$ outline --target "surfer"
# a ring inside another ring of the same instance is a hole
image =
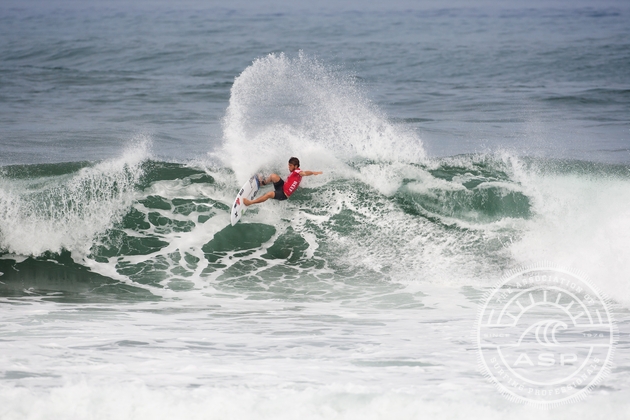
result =
[[[286,182],[278,175],[274,173],[269,176],[268,178],[261,181],[261,185],[266,185],[272,181],[274,186],[274,191],[270,191],[254,200],[243,199],[243,205],[248,206],[260,203],[272,198],[278,200],[286,200],[298,187],[303,176],[321,175],[324,172],[318,171],[304,171],[299,168],[300,164],[299,159],[295,157],[291,157],[288,162],[289,175]]]

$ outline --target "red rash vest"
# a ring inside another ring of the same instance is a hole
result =
[[[286,181],[283,186],[284,193],[287,198],[297,189],[303,177],[300,175],[301,169],[297,168],[289,175]]]

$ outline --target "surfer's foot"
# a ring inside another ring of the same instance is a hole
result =
[[[268,182],[265,180],[264,175],[263,177],[260,173],[258,176],[259,184],[262,186],[267,185]]]
[[[246,207],[247,206],[251,205],[251,201],[245,198],[243,198],[243,203]]]

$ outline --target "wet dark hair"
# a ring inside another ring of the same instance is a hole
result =
[[[288,162],[288,163],[293,165],[297,167],[298,168],[300,167],[300,163],[298,158],[296,157],[291,157]]]

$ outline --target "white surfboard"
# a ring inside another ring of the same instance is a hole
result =
[[[258,175],[254,175],[246,182],[240,190],[236,197],[233,205],[231,211],[231,225],[234,226],[241,218],[243,214],[247,208],[243,203],[243,198],[246,198],[250,200],[254,199],[258,192],[260,187],[260,184],[258,179]]]

